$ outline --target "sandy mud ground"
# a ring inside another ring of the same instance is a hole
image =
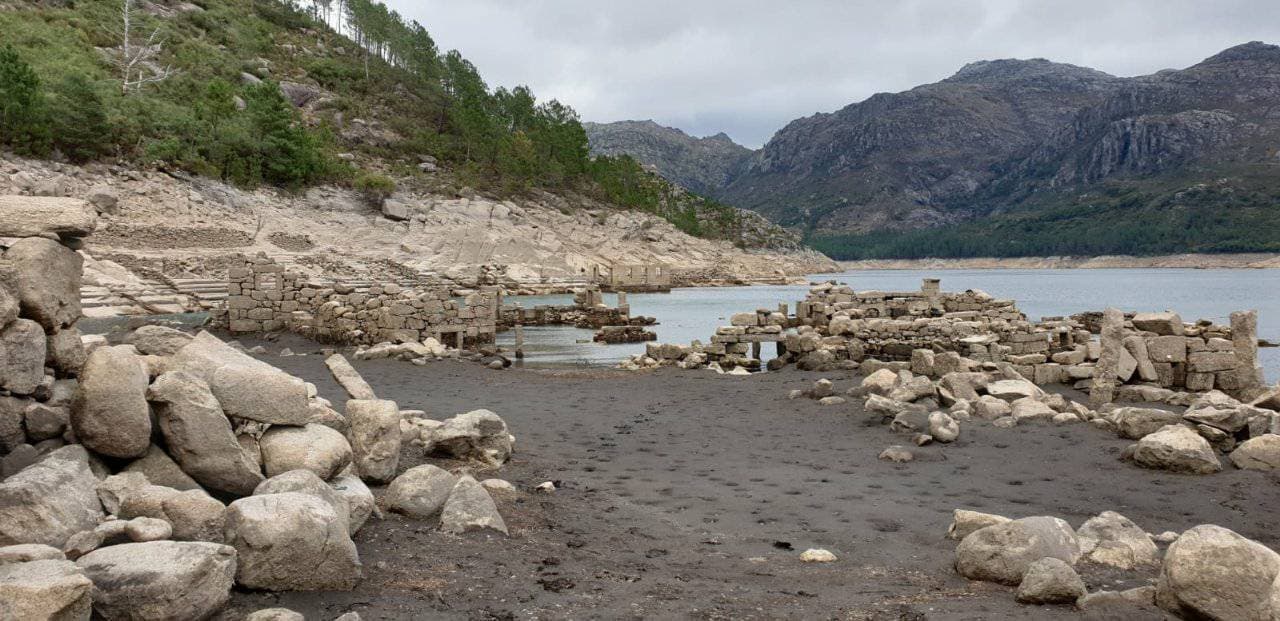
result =
[[[1019,619],[1071,618],[1160,619],[1159,612],[1134,608],[1081,613],[1070,607],[1023,607],[1008,587],[966,581],[951,570],[955,542],[943,538],[955,507],[1011,516],[1054,515],[1078,525],[1103,510],[1117,510],[1151,533],[1217,523],[1274,548],[1280,547],[1274,517],[1280,508],[1280,485],[1268,474],[1229,469],[1214,476],[1192,476],[1142,470],[1117,460],[1126,441],[1084,425],[1062,427],[1025,425],[1006,431],[978,421],[966,423],[956,444],[918,448],[916,462],[898,465],[876,459],[883,447],[910,441],[868,418],[855,400],[839,407],[786,398],[787,392],[826,375],[842,390],[854,384],[855,375],[786,371],[739,378],[670,369],[649,373],[513,369],[499,372],[451,360],[418,367],[402,361],[353,362],[381,397],[441,418],[480,407],[501,414],[517,437],[517,454],[496,476],[513,482],[522,492],[498,503],[513,535],[453,537],[434,532],[434,525],[390,514],[371,521],[356,537],[367,576],[358,590],[338,593],[237,593],[223,619],[239,619],[255,609],[282,605],[323,621],[354,610],[365,619],[662,618]],[[315,344],[286,336],[261,358],[317,384],[321,395],[341,405],[347,397],[330,377]],[[1078,567],[1091,590],[1142,586],[1152,575],[1115,574],[1082,564]],[[810,547],[830,549],[840,558],[831,564],[802,564],[798,554]],[[401,468],[422,462],[421,449],[405,445]],[[530,493],[532,487],[550,479],[561,488],[552,495]],[[286,346],[309,356],[279,357],[274,353]]]

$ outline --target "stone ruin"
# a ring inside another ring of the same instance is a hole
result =
[[[573,289],[573,303],[569,305],[539,305],[526,309],[518,303],[504,306],[499,310],[499,329],[510,329],[517,325],[532,326],[569,325],[586,329],[598,329],[608,326],[643,326],[656,324],[655,318],[641,316],[631,317],[626,292],[617,292],[618,302],[616,306],[610,307],[604,303],[603,292],[597,285]]]
[[[592,266],[591,282],[603,289],[612,292],[670,292],[673,281],[671,270],[659,265],[637,264],[639,265],[614,265],[603,269],[599,266]]]
[[[1095,402],[1110,402],[1118,390],[1127,385],[1144,392],[1147,401],[1162,401],[1179,392],[1203,392],[1215,389],[1252,398],[1261,390],[1262,378],[1257,362],[1256,311],[1233,312],[1229,327],[1204,320],[1186,325],[1176,313],[1107,313],[1105,322],[1094,313],[1030,322],[1012,300],[999,300],[982,291],[942,292],[938,279],[926,279],[918,292],[857,291],[831,282],[814,286],[790,316],[785,306],[732,315],[730,325],[718,328],[708,344],[650,346],[644,357],[624,363],[628,368],[668,364],[690,367],[714,364],[723,369],[738,367],[755,370],[762,366],[761,344],[775,342],[779,355],[768,363],[774,369],[793,363],[810,370],[863,368],[864,375],[882,367],[936,377],[962,368],[966,363],[1008,363],[1015,372],[1039,385],[1066,384],[1095,393]]]
[[[348,344],[372,344],[384,342],[417,343],[431,339],[458,347],[492,343],[497,330],[500,302],[497,289],[469,292],[462,302],[456,301],[447,288],[409,289],[393,283],[372,285],[365,292],[341,283],[312,282],[300,275],[288,271],[265,255],[248,258],[243,266],[229,269],[228,296],[225,309],[215,315],[215,321],[234,334],[284,330],[295,332],[321,342]]]

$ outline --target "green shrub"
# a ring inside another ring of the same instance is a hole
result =
[[[378,206],[395,192],[397,187],[395,181],[388,177],[377,173],[365,173],[357,176],[352,184],[355,189],[362,193],[371,204]]]

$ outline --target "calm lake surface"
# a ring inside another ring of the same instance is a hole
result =
[[[1256,308],[1259,312],[1259,337],[1280,343],[1280,270],[1113,269],[1101,270],[901,270],[863,271],[811,275],[813,281],[835,280],[859,290],[918,290],[923,277],[941,277],[943,291],[983,290],[996,297],[1016,299],[1019,308],[1033,320],[1046,316],[1060,316],[1112,306],[1128,311],[1176,310],[1186,322],[1202,318],[1226,324],[1230,311]],[[807,292],[808,286],[758,286],[748,287],[679,289],[667,294],[629,294],[632,315],[656,316],[660,324],[653,327],[661,342],[686,344],[695,339],[707,342],[717,326],[726,324],[730,314],[789,303],[791,312]],[[590,342],[594,331],[563,327],[526,328],[526,365],[613,365],[631,355],[644,351],[644,344],[603,345]],[[505,303],[531,307],[541,304],[571,304],[572,295],[511,297]],[[1263,348],[1259,353],[1269,382],[1280,378],[1280,348]],[[499,344],[512,345],[514,338],[510,332],[498,335]],[[773,355],[773,345],[763,345],[766,358]],[[616,303],[614,295],[605,295],[607,305]]]

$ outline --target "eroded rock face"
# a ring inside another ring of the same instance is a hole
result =
[[[203,619],[220,610],[229,600],[237,562],[235,550],[228,546],[213,543],[195,542],[151,541],[110,546],[96,550],[78,559],[76,563],[93,582],[93,608],[102,616],[109,619]]]
[[[89,621],[91,612],[91,594],[92,583],[76,565],[70,561],[50,559],[0,565],[0,618],[17,620],[36,619],[46,619],[62,621]]]
[[[88,357],[82,341],[82,336],[78,328],[72,326],[47,335],[46,342],[46,364],[65,375],[78,375]]]
[[[395,477],[401,443],[400,420],[399,409],[395,402],[383,400],[364,400],[352,399],[346,403],[346,415],[350,428],[349,432],[355,469],[363,480],[384,483]]]
[[[0,483],[0,545],[31,543],[44,544],[60,548],[74,533],[93,528],[104,515],[96,490],[98,482],[89,467],[88,454],[82,446],[70,445],[53,451],[37,462]]]
[[[277,371],[273,373],[262,373],[260,369],[227,364],[214,372],[210,385],[213,393],[228,415],[271,424],[286,425],[304,425],[310,418],[306,387],[302,380]]]
[[[500,466],[509,459],[513,446],[512,438],[504,421],[492,411],[482,409],[459,415],[447,420],[440,426],[431,431],[429,438],[423,437],[429,451],[443,451],[460,459],[468,459],[492,466]]]
[[[1057,558],[1048,557],[1033,562],[1028,568],[1017,590],[1017,601],[1029,604],[1068,604],[1073,603],[1087,592],[1084,582],[1069,564]]]
[[[81,316],[80,290],[82,278],[83,260],[78,253],[53,240],[35,237],[28,237],[15,242],[3,255],[5,261],[11,265],[16,276],[17,292],[23,316],[33,319],[45,328],[52,330],[70,326]]]
[[[1169,411],[1149,408],[1129,407],[1122,407],[1113,411],[1110,416],[1121,437],[1138,440],[1167,426],[1179,423],[1182,419],[1182,415]]]
[[[78,199],[54,197],[3,196],[0,199],[0,212],[6,215],[0,223],[0,237],[36,238],[47,235],[69,238],[85,237],[96,229],[98,219],[94,209],[85,201]]]
[[[146,325],[135,330],[124,339],[126,343],[134,345],[138,352],[145,355],[170,356],[174,354],[188,343],[193,340],[193,336],[184,332],[168,327],[155,325]]]
[[[204,487],[240,496],[249,495],[264,479],[258,464],[239,444],[230,423],[205,382],[185,372],[178,371],[163,374],[154,381],[148,390],[148,398],[154,404],[158,423],[171,455],[184,471]]]
[[[72,412],[71,423],[78,439],[96,453],[115,458],[134,458],[142,456],[148,449],[151,432],[150,410],[146,400],[146,392],[150,378],[142,361],[126,347],[99,347],[88,357],[81,375],[79,389]]]
[[[1143,467],[1195,474],[1210,474],[1221,470],[1221,464],[1210,444],[1201,436],[1193,430],[1181,425],[1169,425],[1142,438],[1136,445],[1133,452],[1133,461]]]
[[[145,454],[140,458],[130,463],[122,472],[137,472],[143,474],[152,484],[172,488],[180,491],[193,490],[203,490],[199,484],[182,470],[176,462],[160,447],[156,445],[151,445]]]
[[[409,469],[398,476],[388,487],[384,501],[387,508],[392,511],[420,519],[427,519],[438,514],[448,499],[457,482],[457,477],[442,469],[430,464],[426,464]]]
[[[38,323],[25,319],[18,319],[5,326],[0,326],[0,388],[18,395],[31,395],[45,378],[44,367],[47,346],[45,334]]]
[[[266,480],[254,490],[254,495],[280,494],[290,492],[294,492],[311,495],[321,499],[331,506],[351,535],[356,532],[350,528],[349,509],[346,499],[328,484],[322,480],[314,473],[308,470],[295,470],[278,475]]]
[[[947,537],[954,540],[961,540],[970,534],[982,528],[1011,521],[1008,517],[968,510],[956,509],[953,513],[953,522],[947,531]]]
[[[164,520],[172,525],[172,538],[181,541],[197,541],[219,543],[223,542],[223,529],[225,524],[226,508],[222,503],[200,490],[179,491],[172,488],[153,485],[146,485],[139,487],[120,489],[118,516],[125,519],[148,517]]]
[[[1112,511],[1104,511],[1099,515],[1086,521],[1077,532],[1082,554],[1089,561],[1126,570],[1130,570],[1145,565],[1154,566],[1160,563],[1159,551],[1146,532],[1124,516]]]
[[[1239,445],[1229,456],[1233,464],[1242,469],[1271,471],[1280,469],[1280,435],[1272,434],[1265,434],[1248,440]]]
[[[486,529],[508,534],[507,528],[492,499],[486,490],[471,476],[463,476],[458,479],[441,511],[440,529],[446,533],[459,534]]]
[[[1080,554],[1079,544],[1074,531],[1064,520],[1046,516],[1036,516],[1011,521],[982,528],[965,537],[957,547],[955,566],[958,572],[967,578],[1018,586],[1032,563],[1046,557],[1056,558],[1073,566]]]
[[[207,332],[201,332],[174,354],[168,371],[185,371],[205,381],[227,415],[259,422],[280,425],[305,425],[310,418],[306,386],[304,382],[229,346]]]
[[[324,425],[309,424],[302,427],[276,426],[269,429],[262,436],[259,442],[265,473],[269,477],[298,469],[310,470],[325,480],[329,480],[352,462],[352,449],[346,438],[340,433]]]
[[[370,490],[359,477],[349,473],[343,473],[333,479],[329,484],[347,503],[349,523],[349,532],[353,535],[360,530],[367,520],[377,512],[377,508],[375,498]]]
[[[1184,532],[1167,550],[1157,588],[1156,602],[1160,607],[1184,618],[1226,619],[1273,619],[1280,614],[1280,595],[1276,591],[1275,581],[1280,572],[1280,555],[1266,547],[1225,528],[1214,525],[1201,525]]]
[[[229,506],[225,538],[239,553],[236,581],[247,588],[277,591],[290,590],[350,590],[361,580],[362,570],[355,545],[351,540],[346,525],[328,503],[312,495],[291,492],[242,498]]]

